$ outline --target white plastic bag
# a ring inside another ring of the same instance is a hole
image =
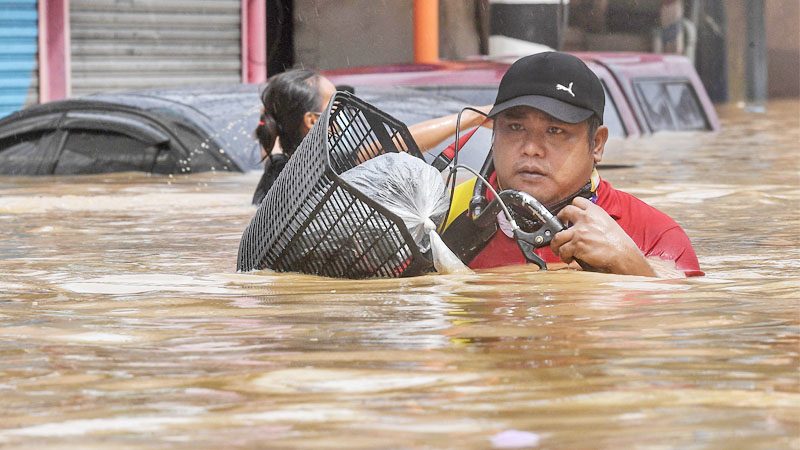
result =
[[[369,160],[342,174],[342,178],[401,218],[422,252],[426,252],[431,246],[426,221],[436,224],[441,223],[448,208],[448,199],[445,185],[439,172],[421,159],[405,153],[387,153]]]
[[[473,273],[446,245],[434,229],[429,232],[433,263],[437,272],[441,274],[460,274]]]
[[[343,179],[381,204],[401,218],[422,252],[431,250],[434,266],[439,273],[472,273],[446,245],[436,231],[437,226],[444,220],[449,204],[446,188],[441,175],[437,170],[420,159],[405,153],[388,153],[372,159],[342,174]]]

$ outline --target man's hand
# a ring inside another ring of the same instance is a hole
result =
[[[601,272],[647,276],[656,276],[656,274],[634,242],[616,222],[600,207],[583,197],[576,197],[571,205],[566,206],[557,216],[565,224],[573,224],[570,228],[556,234],[551,243],[551,248],[566,264],[579,260]]]

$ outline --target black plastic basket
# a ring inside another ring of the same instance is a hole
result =
[[[422,155],[404,124],[349,93],[337,92],[323,115],[305,138],[265,197],[243,235],[239,249],[237,270],[246,271],[268,268],[278,271],[291,271],[340,278],[397,277],[418,275],[432,269],[432,263],[421,252],[401,219],[342,179],[340,174],[367,160],[383,154],[404,151],[422,159]]]

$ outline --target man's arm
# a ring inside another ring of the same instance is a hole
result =
[[[434,148],[447,138],[451,136],[455,133],[458,113],[432,119],[409,126],[408,128],[421,152],[424,153]],[[460,131],[481,125],[486,120],[485,116],[479,114],[469,110],[462,113],[462,119],[460,123]],[[486,105],[481,107],[475,108],[487,113],[491,109],[492,105]]]
[[[696,254],[687,235],[679,225],[675,224],[672,228],[666,230],[644,251],[650,264],[656,271],[659,277],[676,278],[675,271],[678,277],[701,276],[705,274],[700,268]]]
[[[635,243],[606,211],[585,198],[576,197],[571,205],[566,206],[557,216],[564,223],[571,223],[571,227],[556,234],[551,243],[551,250],[568,264],[577,259],[601,272],[656,277],[655,271]]]

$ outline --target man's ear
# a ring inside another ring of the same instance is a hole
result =
[[[306,112],[303,117],[303,126],[305,127],[305,131],[307,132],[311,130],[318,119],[320,117],[316,114],[311,112]]]
[[[607,127],[602,125],[598,127],[598,128],[592,141],[592,147],[591,151],[595,164],[599,163],[602,159],[604,148],[609,136],[609,132]]]

